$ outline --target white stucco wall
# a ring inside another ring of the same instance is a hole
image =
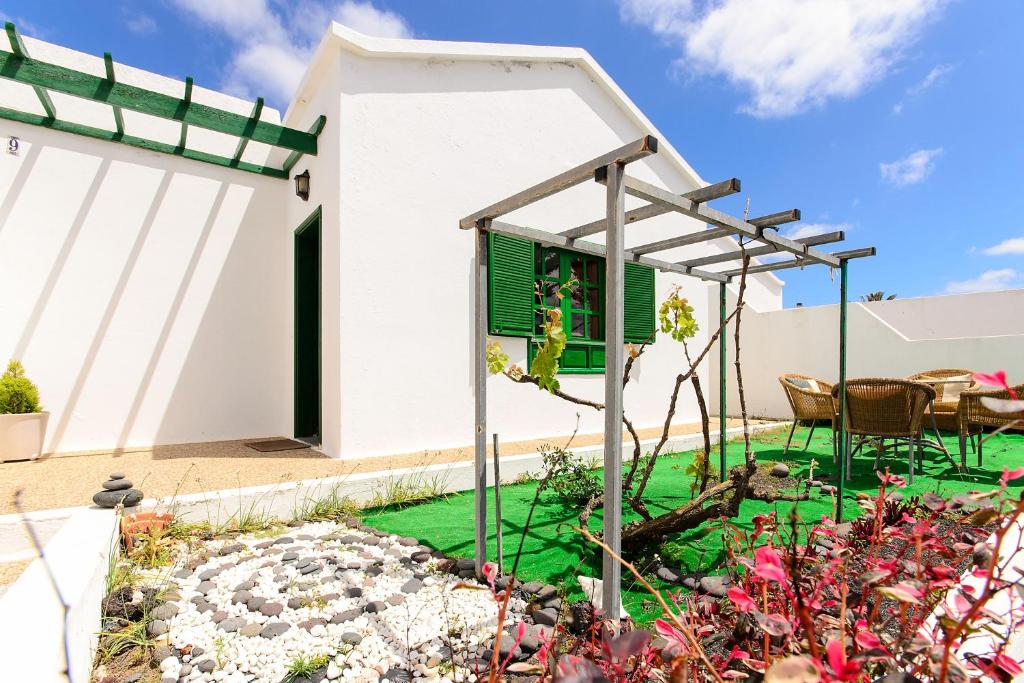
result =
[[[889,302],[849,303],[847,377],[900,377],[935,368],[964,368],[979,371],[1006,370],[1011,382],[1024,382],[1024,333],[1017,313],[1024,308],[1024,289],[998,292],[900,299]],[[834,383],[838,378],[839,305],[832,305],[759,312],[750,309],[744,311],[741,332],[744,387],[749,414],[761,417],[786,417],[792,414],[776,377],[789,372],[813,375]],[[729,414],[739,414],[731,347],[729,351]],[[712,360],[711,370],[717,378],[717,354]],[[717,380],[714,389],[714,404],[717,408]]]
[[[473,437],[472,364],[472,233],[458,230],[458,220],[472,211],[647,133],[585,69],[567,62],[425,58],[421,55],[370,55],[340,52],[341,239],[341,457],[351,457],[469,445]],[[507,440],[569,434],[579,411],[583,433],[602,431],[602,415],[572,406],[530,387],[513,385],[500,376],[489,380],[489,429]],[[661,425],[674,377],[682,366],[682,348],[667,339],[660,339],[643,358],[626,392],[626,408],[638,427]],[[509,222],[550,230],[564,229],[603,215],[604,187],[589,182],[508,216]],[[629,166],[630,173],[681,193],[699,184],[664,153]],[[628,244],[638,244],[703,228],[702,223],[671,214],[627,227]],[[692,345],[701,347],[707,326],[707,286],[691,278],[659,273],[655,289],[659,300],[677,283],[691,300],[703,329]],[[566,375],[560,379],[567,392],[602,400],[604,375]],[[779,299],[778,281],[758,278],[750,287],[767,302]],[[699,415],[690,390],[686,390],[676,415],[677,422],[693,421]],[[502,341],[513,362],[525,365],[526,341],[504,337]],[[688,249],[689,256],[729,245],[724,243]],[[658,256],[670,261],[678,254],[666,251]]]
[[[286,116],[285,125],[305,130],[320,113],[328,117],[316,157],[305,157],[294,170],[310,169],[312,195],[307,203],[294,196],[292,183],[5,120],[0,133],[20,137],[21,153],[0,157],[0,358],[21,357],[52,413],[46,451],[76,451],[291,434],[293,406],[293,232],[318,205],[322,208],[322,449],[331,456],[356,457],[468,445],[472,441],[471,342],[472,233],[457,230],[457,219],[483,205],[654,130],[590,58],[579,50],[367,39],[335,26],[328,32]],[[528,387],[514,387],[495,377],[491,383],[491,428],[507,440],[567,434],[574,428],[576,410]],[[680,348],[662,339],[638,364],[626,403],[638,427],[660,425],[673,377],[682,365]],[[591,220],[604,212],[603,187],[589,183],[508,217],[512,221],[554,231]],[[704,184],[664,140],[659,155],[629,168],[631,173],[679,192]],[[701,228],[701,223],[672,214],[628,227],[629,243],[637,244]],[[707,286],[689,278],[658,274],[658,297],[680,283],[704,328],[692,344],[701,346],[708,324]],[[28,50],[38,57],[102,76],[102,59],[29,39]],[[114,123],[107,107],[55,95],[60,118],[110,129]],[[180,126],[125,113],[127,132],[176,144]],[[117,78],[176,96],[185,90],[182,82],[116,65]],[[231,155],[235,141],[190,127],[189,147]],[[26,111],[40,110],[31,89],[0,81],[0,99]],[[566,389],[594,399],[602,396],[603,375],[565,376]],[[193,99],[248,115],[251,103],[195,87]],[[761,276],[751,285],[751,297],[777,307],[782,288],[772,276]],[[687,391],[676,415],[679,421],[695,420],[697,407]],[[508,338],[504,343],[514,362],[525,364],[525,341]],[[582,410],[582,432],[601,431],[601,416]],[[260,163],[271,152],[251,142],[244,159]],[[685,255],[731,247],[724,241],[689,249]],[[264,108],[263,120],[278,121],[278,112]]]
[[[285,434],[291,425],[290,405],[282,398],[290,384],[289,367],[280,361],[290,353],[290,262],[281,256],[288,250],[282,197],[292,196],[289,182],[5,120],[0,122],[0,137],[17,136],[22,144],[19,155],[0,154],[0,360],[19,357],[40,388],[44,407],[51,411],[46,451],[72,451]],[[54,95],[60,118],[113,129],[109,108]],[[28,39],[31,54],[82,70],[103,74],[103,60]],[[126,114],[126,133],[176,141],[180,125]],[[117,66],[117,78],[180,96],[183,83]],[[28,111],[40,108],[30,89],[3,81],[0,100]],[[248,115],[252,104],[196,87],[193,99]],[[216,134],[190,128],[189,146],[231,155]],[[267,152],[254,142],[244,158],[255,161]],[[278,113],[265,108],[262,118],[276,122]]]

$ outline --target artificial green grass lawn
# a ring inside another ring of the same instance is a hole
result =
[[[571,528],[577,524],[578,508],[564,505],[550,489],[539,498],[518,570],[519,580],[563,585],[572,599],[582,594],[574,577],[578,574],[601,577],[601,555]],[[401,509],[367,510],[366,523],[390,533],[412,536],[457,558],[473,556],[473,495],[471,491]],[[1024,467],[1024,435],[1003,433],[985,442],[983,467],[977,467],[977,456],[968,449],[966,473],[958,473],[941,452],[925,449],[922,474],[916,474],[914,483],[902,492],[908,497],[931,491],[944,495],[996,488],[1002,469]],[[827,483],[837,483],[828,429],[819,427],[806,453],[802,448],[808,430],[798,430],[788,455],[782,455],[786,432],[761,434],[752,441],[760,463],[780,461],[790,465],[790,476],[806,479],[811,457],[818,461],[815,471],[829,476]],[[721,534],[706,528],[673,535],[664,546],[662,560],[667,566],[687,571],[712,573],[723,558]],[[648,508],[655,516],[688,502],[692,479],[683,472],[694,456],[691,452],[660,456],[645,493]],[[503,544],[506,571],[511,567],[537,483],[501,485]],[[854,458],[852,480],[844,483],[843,519],[851,519],[861,511],[855,500],[857,492],[876,493],[880,481],[872,468],[874,451],[868,447]],[[658,609],[649,594],[623,571],[624,607],[642,624],[658,616]],[[773,511],[784,517],[792,508],[793,502],[768,503],[748,500],[743,503],[740,515],[732,522],[749,530],[753,516]],[[796,504],[801,519],[813,523],[832,513],[833,497],[812,491],[810,499]],[[888,451],[880,466],[888,465],[895,474],[907,475],[906,449],[901,449],[897,456]],[[489,514],[488,559],[496,558],[493,508],[493,489],[489,489]],[[730,467],[743,462],[743,441],[729,442],[726,453]],[[944,442],[959,462],[955,436],[945,435]],[[601,510],[596,511],[590,522],[591,529],[601,529]],[[626,504],[622,514],[625,522],[638,518]],[[649,576],[656,587],[665,588],[670,586]],[[1010,484],[1017,489],[1024,485],[1023,478]],[[717,449],[712,460],[717,463]]]

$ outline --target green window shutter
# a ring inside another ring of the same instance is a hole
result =
[[[652,334],[655,330],[655,272],[653,268],[628,262],[624,264],[624,338],[626,342],[641,343],[649,339],[653,340]]]
[[[488,296],[489,330],[491,334],[510,336],[529,336],[533,333],[534,321],[533,305],[534,293],[534,244],[530,241],[495,233],[488,233]]]

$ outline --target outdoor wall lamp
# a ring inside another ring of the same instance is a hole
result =
[[[294,177],[295,183],[295,189],[296,195],[306,201],[308,201],[310,190],[310,175],[308,169]]]

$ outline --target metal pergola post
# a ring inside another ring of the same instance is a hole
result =
[[[841,269],[840,411],[845,410],[846,350],[847,260],[875,256],[874,248],[827,253],[814,246],[841,241],[845,235],[840,231],[793,240],[766,229],[800,219],[800,211],[793,209],[748,219],[731,216],[706,206],[709,201],[740,191],[740,181],[732,179],[677,194],[625,174],[625,165],[658,152],[657,138],[647,135],[526,188],[460,219],[460,230],[476,230],[473,362],[475,410],[475,567],[479,576],[487,557],[486,492],[487,442],[486,403],[488,308],[487,233],[494,232],[548,246],[605,258],[605,357],[604,496],[603,519],[604,541],[609,549],[603,553],[602,605],[605,615],[616,622],[622,616],[620,563],[612,555],[621,555],[624,334],[624,266],[627,262],[719,284],[720,358],[719,387],[719,449],[721,478],[727,478],[727,425],[727,284],[743,273],[742,269],[712,271],[695,267],[741,260],[745,256],[789,253],[790,259],[750,266],[745,274],[764,273],[819,264]],[[557,233],[500,221],[500,217],[592,179],[607,186],[604,217]],[[710,224],[707,228],[637,246],[625,247],[625,226],[670,212]],[[753,244],[738,252],[730,251],[671,262],[647,255],[737,235]],[[837,489],[842,500],[845,470],[845,424],[839,423],[840,482]],[[645,200],[646,204],[625,212],[626,194]],[[604,245],[578,239],[601,231],[607,232]],[[835,514],[841,520],[841,505]]]
[[[475,475],[474,479],[475,493],[475,569],[477,577],[481,577],[483,565],[486,561],[487,529],[486,525],[487,509],[486,486],[487,460],[486,384],[487,378],[486,350],[487,336],[487,233],[481,229],[476,229],[474,292],[474,360],[475,440]]]
[[[840,293],[839,356],[839,392],[837,445],[838,465],[837,500],[835,518],[837,523],[842,522],[842,512],[844,489],[844,481],[849,475],[847,465],[845,421],[847,332],[847,301],[848,297],[847,278],[847,272],[848,260],[842,259],[840,265]]]
[[[606,166],[606,271],[605,342],[606,346],[605,375],[604,494],[603,518],[604,542],[617,555],[621,554],[622,462],[623,375],[624,369],[624,248],[625,204],[624,164],[613,163]],[[618,560],[606,549],[603,553],[602,604],[606,617],[616,622],[621,618],[621,568]]]
[[[727,317],[727,287],[725,283],[719,283],[719,290],[719,360],[720,364],[719,383],[719,429],[720,481],[724,482],[726,478],[727,462],[726,457],[727,425],[727,362],[726,329],[724,328]]]

